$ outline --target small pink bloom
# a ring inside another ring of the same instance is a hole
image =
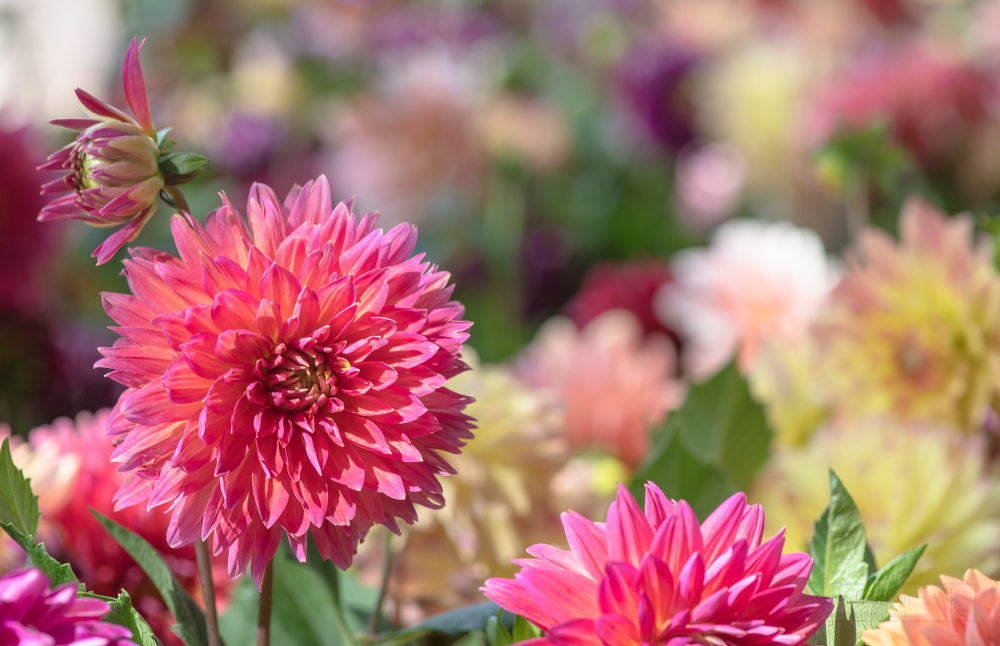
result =
[[[127,225],[110,236],[92,253],[103,265],[123,246],[136,238],[159,204],[159,192],[166,184],[158,163],[160,153],[151,119],[145,84],[139,62],[140,44],[134,38],[127,51],[122,73],[125,95],[135,119],[78,88],[75,92],[91,118],[53,120],[53,124],[82,131],[73,142],[53,154],[40,169],[70,171],[61,178],[44,185],[42,192],[48,194],[68,193],[44,207],[37,218],[43,221],[70,217],[96,227]]]
[[[514,580],[489,579],[482,590],[489,599],[539,625],[547,635],[527,643],[537,646],[681,646],[689,644],[726,644],[737,646],[772,644],[791,646],[804,642],[832,612],[832,600],[802,594],[812,568],[812,557],[802,553],[783,554],[783,530],[761,545],[765,519],[760,505],[748,506],[742,492],[731,496],[700,525],[687,502],[668,500],[653,483],[646,483],[645,514],[623,486],[608,511],[606,523],[594,523],[571,511],[561,514],[570,552],[540,543],[526,550],[535,558],[516,561],[522,568]]]
[[[47,577],[38,569],[24,569],[0,576],[0,646],[67,646],[71,645],[102,646],[134,646],[131,632],[122,626],[100,621],[110,610],[110,605],[98,599],[77,597],[76,584],[67,584],[51,589]]]
[[[608,452],[632,467],[637,466],[649,451],[649,431],[662,422],[668,410],[678,404],[682,396],[680,384],[673,380],[675,357],[673,345],[665,335],[657,334],[644,335],[638,320],[627,310],[615,309],[603,313],[580,330],[569,320],[562,317],[553,318],[542,327],[520,361],[519,371],[532,386],[554,390],[564,407],[566,434],[575,448],[597,448]]]
[[[661,320],[670,324],[681,333],[685,343],[684,366],[696,380],[710,376],[736,355],[741,370],[748,371],[766,342],[786,343],[804,338],[809,326],[836,280],[836,272],[826,259],[823,243],[815,232],[784,222],[770,223],[748,220],[733,220],[722,225],[715,233],[710,248],[686,250],[674,257],[672,264],[674,282],[661,289],[656,298],[656,308]]]
[[[230,575],[236,578],[249,565],[258,585],[286,530],[297,557],[304,562],[310,530],[322,556],[348,568],[357,543],[374,523],[398,530],[396,520],[416,521],[415,504],[442,507],[441,486],[435,477],[453,472],[438,451],[458,452],[470,435],[470,418],[460,411],[469,400],[443,387],[447,379],[467,369],[458,356],[471,324],[462,320],[463,306],[450,300],[449,274],[411,254],[417,239],[416,227],[404,223],[386,233],[376,228],[377,214],[365,213],[359,222],[344,203],[332,209],[327,179],[323,177],[294,189],[282,204],[268,186],[255,185],[250,192],[248,223],[223,194],[224,206],[210,215],[205,225],[189,217],[173,216],[172,229],[180,257],[140,247],[124,265],[135,296],[104,294],[107,312],[122,326],[116,347],[101,349],[111,377],[128,386],[109,418],[108,431],[121,439],[113,459],[132,475],[115,496],[120,509],[144,500],[149,508],[169,505],[168,543],[179,547],[200,538],[210,541],[216,555],[228,549]]]

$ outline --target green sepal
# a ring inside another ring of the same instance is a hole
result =
[[[167,186],[179,185],[190,181],[200,174],[209,161],[207,158],[193,153],[164,153],[159,158],[159,167]]]

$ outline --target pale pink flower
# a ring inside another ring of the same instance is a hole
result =
[[[624,486],[609,508],[606,523],[594,523],[571,511],[561,514],[570,551],[539,543],[526,551],[535,558],[516,561],[523,569],[512,579],[489,579],[482,590],[487,597],[545,630],[546,636],[525,643],[534,646],[683,646],[689,644],[729,644],[735,646],[774,644],[790,646],[804,642],[832,612],[831,599],[802,594],[814,562],[804,553],[783,554],[783,530],[761,545],[765,519],[760,505],[748,506],[742,492],[731,496],[700,525],[688,502],[670,500],[652,483],[646,483],[645,514]]]
[[[653,333],[644,337],[642,327],[634,315],[626,310],[614,309],[597,316],[580,331],[570,319],[555,317],[544,325],[521,359],[519,367],[523,376],[534,386],[553,389],[562,402],[565,413],[565,431],[572,445],[578,448],[599,448],[615,456],[631,467],[638,465],[648,451],[650,430],[662,422],[668,410],[678,403],[681,397],[681,387],[673,378],[675,363],[673,345],[665,335]]]
[[[0,646],[134,646],[131,632],[123,626],[99,621],[112,610],[107,603],[98,599],[77,597],[77,585],[69,583],[49,590],[49,582],[44,573],[36,569],[24,569],[0,576]]]
[[[835,283],[836,273],[827,260],[821,240],[815,232],[785,222],[773,223],[735,219],[716,230],[710,248],[684,251],[675,256],[672,265],[674,283],[666,285],[656,296],[657,312],[662,320],[680,333],[685,342],[685,366],[696,379],[711,376],[736,354],[741,371],[748,371],[765,341],[788,342],[803,338],[818,309]]]
[[[468,327],[461,304],[450,301],[449,275],[412,253],[417,237],[415,226],[403,224],[386,233],[376,228],[377,214],[364,214],[359,223],[346,203],[333,208],[325,177],[291,191],[283,206],[269,187],[255,184],[249,197],[249,224],[228,201],[203,224],[178,215],[171,222],[180,258],[149,249],[137,249],[124,265],[135,296],[105,293],[106,309],[123,337],[114,348],[104,348],[100,365],[115,370],[109,375],[128,386],[108,421],[109,433],[122,437],[113,459],[133,473],[115,497],[119,508],[145,500],[150,508],[168,504],[172,514],[166,538],[172,547],[207,539],[217,554],[228,549],[230,575],[236,577],[249,565],[258,584],[285,531],[299,560],[304,560],[310,529],[321,555],[346,569],[359,539],[377,522],[399,531],[395,520],[416,521],[415,503],[439,508],[444,502],[436,476],[453,472],[438,451],[458,452],[470,434],[470,419],[460,411],[469,400],[443,387],[447,379],[467,368],[458,357]]]
[[[159,166],[160,152],[150,113],[150,107],[139,59],[142,44],[133,39],[128,49],[122,71],[124,91],[134,118],[78,88],[75,92],[91,118],[53,120],[53,124],[82,131],[74,141],[50,156],[48,162],[39,169],[69,171],[64,176],[43,186],[43,193],[69,193],[44,206],[38,218],[43,221],[71,217],[96,227],[126,225],[107,238],[93,253],[100,265],[109,261],[120,248],[137,237],[142,228],[155,212],[159,203],[159,192],[166,184]]]

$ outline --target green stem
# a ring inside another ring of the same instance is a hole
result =
[[[386,535],[382,579],[376,603],[372,613],[369,628],[369,635],[378,635],[381,616],[381,610],[386,596],[391,575],[393,556],[391,545],[393,533],[386,528]]]
[[[195,548],[203,599],[205,604],[205,609],[209,646],[223,646],[218,625],[218,617],[211,559],[207,544],[198,538],[195,542]]]
[[[181,211],[190,214],[191,212],[188,203],[179,186],[174,185],[164,187],[167,193],[168,193],[174,202],[175,206]]]
[[[266,565],[263,578],[259,604],[256,646],[269,646],[272,608],[273,578],[273,559]]]

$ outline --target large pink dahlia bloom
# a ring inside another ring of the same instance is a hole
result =
[[[130,640],[133,634],[125,627],[99,621],[110,612],[110,605],[98,599],[78,598],[76,584],[66,584],[50,590],[48,579],[39,569],[25,569],[0,576],[0,646],[58,646],[79,644],[89,646],[136,646]]]
[[[172,514],[166,538],[172,546],[209,539],[216,554],[229,550],[229,573],[235,578],[249,565],[258,584],[285,531],[299,560],[304,560],[310,529],[321,554],[346,569],[359,539],[377,522],[399,531],[395,520],[416,521],[415,503],[438,508],[444,503],[436,476],[454,473],[437,451],[457,452],[470,435],[471,419],[460,411],[469,400],[443,387],[447,379],[467,369],[458,356],[468,328],[460,303],[450,301],[449,274],[411,254],[417,238],[415,226],[403,223],[387,233],[375,228],[378,214],[365,213],[359,223],[346,203],[332,208],[327,180],[323,177],[291,192],[282,205],[269,187],[255,184],[249,197],[249,224],[228,201],[203,224],[177,215],[171,223],[180,257],[140,248],[124,264],[134,295],[105,294],[106,308],[122,337],[98,365],[114,369],[110,376],[128,386],[109,418],[108,431],[122,439],[112,458],[132,473],[115,497],[119,508],[147,499],[149,508],[167,504]]]
[[[561,515],[571,551],[565,551],[543,544],[527,549],[534,558],[515,561],[523,567],[514,580],[490,579],[482,589],[487,597],[540,626],[547,635],[531,642],[532,646],[650,646],[700,644],[751,646],[767,644],[795,645],[804,642],[833,610],[830,599],[802,594],[812,567],[812,558],[804,553],[783,554],[783,530],[761,545],[765,517],[759,505],[748,505],[742,492],[731,496],[700,525],[687,502],[669,500],[653,483],[646,483],[645,515],[624,486],[609,508],[606,523],[594,523],[571,511]]]

